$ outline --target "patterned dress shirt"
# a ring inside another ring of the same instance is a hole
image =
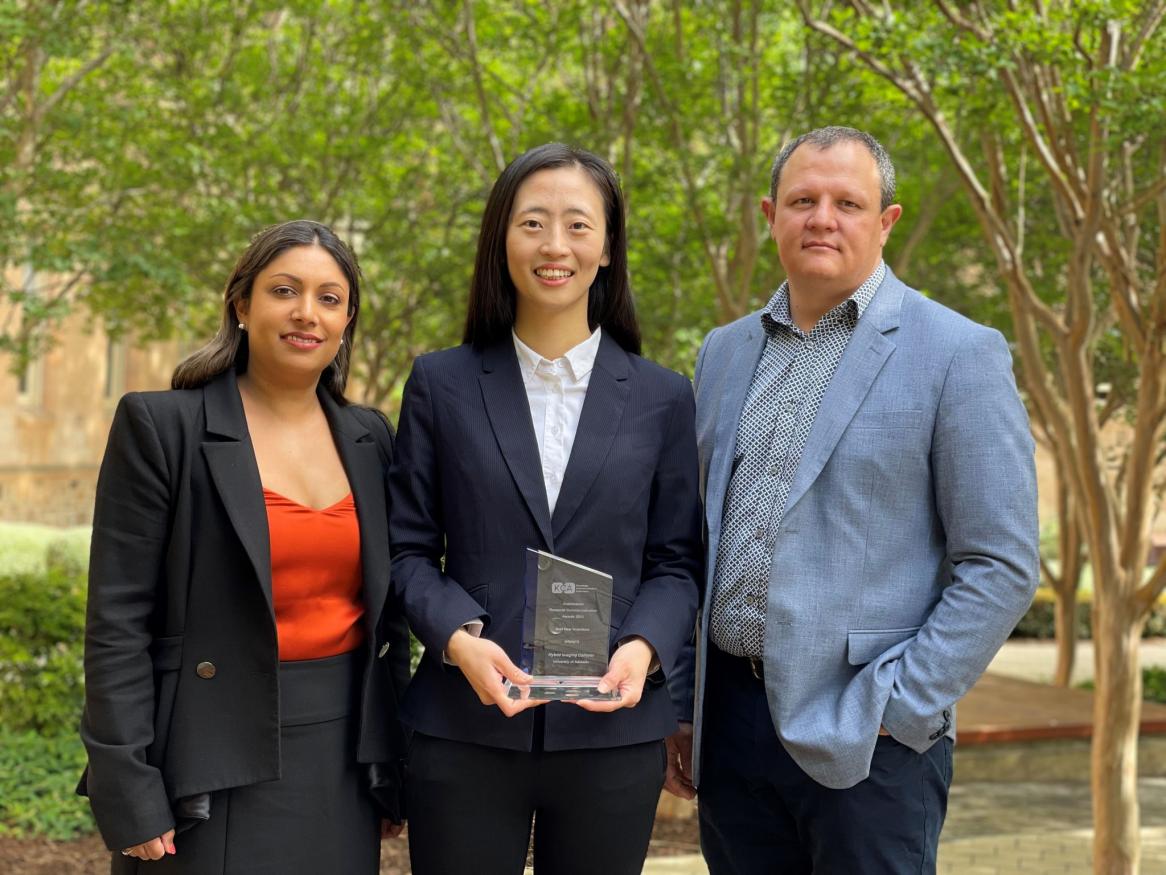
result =
[[[824,394],[858,322],[885,276],[886,266],[881,260],[872,275],[848,298],[826,313],[809,333],[803,332],[792,320],[787,282],[781,285],[760,316],[767,340],[749,388],[737,430],[733,469],[722,513],[722,530],[714,580],[710,634],[712,642],[725,652],[738,656],[762,657],[771,559],[789,491]]]

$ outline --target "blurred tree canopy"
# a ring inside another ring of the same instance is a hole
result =
[[[330,224],[355,244],[367,279],[355,370],[368,402],[389,408],[415,354],[459,341],[480,213],[494,177],[521,150],[554,139],[603,153],[620,173],[628,196],[632,278],[648,356],[688,372],[705,331],[763,303],[783,277],[758,209],[774,154],[786,140],[811,127],[839,122],[870,130],[886,144],[897,162],[905,214],[888,247],[888,261],[912,284],[981,320],[1007,328],[1007,303],[994,287],[991,256],[942,146],[898,89],[868,73],[846,50],[804,26],[796,8],[753,0],[425,0],[367,3],[356,0],[0,0],[0,263],[0,345],[14,371],[43,350],[58,319],[78,308],[139,337],[207,337],[217,322],[219,294],[232,263],[258,228],[289,218],[310,217]],[[973,101],[952,121],[957,127],[981,124],[984,110]]]

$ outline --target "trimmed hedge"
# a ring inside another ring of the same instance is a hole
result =
[[[62,841],[95,830],[87,802],[73,793],[86,758],[77,730],[83,701],[83,652],[87,559],[90,533],[88,528],[67,529],[6,523],[0,525],[0,835],[41,836]]]
[[[1143,667],[1143,699],[1166,704],[1166,667],[1156,666]]]
[[[1042,587],[1038,589],[1032,605],[1011,633],[1011,637],[1050,640],[1055,639],[1055,597],[1051,589]],[[1076,633],[1078,639],[1090,639],[1092,635],[1092,593],[1082,591],[1078,596]],[[1166,637],[1166,599],[1159,601],[1153,608],[1143,631],[1143,637]]]
[[[16,731],[31,730],[43,733],[76,733],[83,696],[83,650],[86,594],[83,577],[55,569],[45,573],[0,577],[0,726]]]

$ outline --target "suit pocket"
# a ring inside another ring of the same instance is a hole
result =
[[[848,663],[857,666],[868,664],[896,647],[900,653],[922,627],[914,626],[900,629],[870,630],[852,630],[847,632],[848,644]]]
[[[167,747],[179,680],[184,635],[157,637],[150,645],[150,653],[154,669],[155,699],[154,738],[146,757],[153,764],[163,763]]]
[[[156,638],[152,641],[149,650],[155,672],[177,671],[181,664],[182,648],[184,635],[175,635]]]
[[[610,622],[611,634],[610,638],[612,647],[621,636],[620,630],[625,619],[632,606],[632,601],[613,591],[612,596]]]

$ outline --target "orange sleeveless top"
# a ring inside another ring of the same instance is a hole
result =
[[[364,641],[360,533],[352,493],[329,507],[319,510],[301,504],[265,488],[263,492],[268,516],[272,573],[272,595],[277,628],[279,660],[288,661],[322,658],[348,652],[360,646]]]

